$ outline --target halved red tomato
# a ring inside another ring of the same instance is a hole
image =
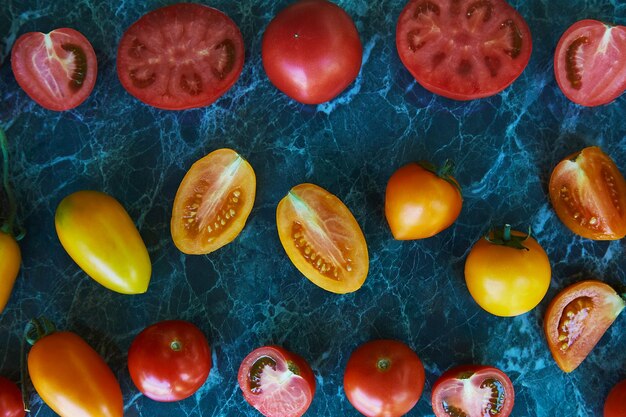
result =
[[[13,46],[11,60],[13,72],[20,87],[36,102],[43,107],[50,110],[61,111],[75,108],[86,100],[92,91],[96,81],[97,73],[97,59],[91,43],[79,32],[70,28],[60,28],[46,34],[39,32],[30,32],[19,37]]]
[[[432,394],[432,406],[436,417],[449,417],[453,416],[476,417],[492,416],[497,417],[508,417],[513,409],[515,395],[512,383],[506,374],[497,368],[479,365],[468,365],[453,368],[444,373],[434,384]]]
[[[611,158],[597,147],[588,147],[563,159],[554,169],[550,178],[549,191],[551,201],[560,220],[573,232],[583,237],[596,240],[617,240],[626,236],[626,181]]]
[[[187,254],[206,254],[212,252],[233,241],[243,229],[254,204],[256,189],[256,176],[249,163],[233,150],[224,148],[214,151],[194,163],[181,182],[175,198],[171,222],[171,232],[173,240],[178,249]]]
[[[350,211],[340,199],[317,185],[305,183],[293,187],[277,206],[277,227],[280,240],[289,258],[299,271],[313,283],[328,291],[341,294],[356,291],[363,285],[369,271],[369,257],[365,238],[356,220]]]
[[[126,90],[132,95],[148,105],[164,109],[175,110],[207,106],[224,94],[238,79],[244,65],[244,46],[243,39],[238,27],[230,18],[220,11],[200,4],[180,3],[155,10],[146,14],[133,24],[124,34],[119,44],[117,56],[117,70],[119,79]]]
[[[597,106],[611,102],[626,90],[626,27],[609,25],[596,20],[587,19],[576,22],[561,37],[557,45],[554,58],[554,69],[557,82],[560,88],[567,98],[576,103],[586,106]]]
[[[316,389],[315,379],[311,368],[303,358],[278,346],[267,346],[256,349],[243,360],[238,373],[238,382],[246,400],[263,415],[267,417],[300,417],[306,412],[310,405]]]
[[[572,285],[561,291],[552,301],[548,307],[544,321],[544,330],[550,350],[558,366],[565,372],[571,372],[581,364],[617,317],[626,306],[626,302],[619,296],[613,288],[606,284],[595,280],[586,280]]]
[[[420,84],[429,91],[452,99],[468,100],[494,95],[507,87],[521,74],[529,62],[532,46],[530,31],[523,17],[504,0],[410,0],[399,17],[396,33],[396,45],[402,62]]]

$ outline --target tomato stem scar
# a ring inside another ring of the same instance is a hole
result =
[[[182,344],[177,340],[173,340],[170,345],[170,347],[173,351],[177,352],[182,350]]]
[[[389,370],[390,366],[391,366],[391,362],[388,358],[384,357],[383,358],[379,358],[377,362],[377,367],[379,371],[384,371],[382,372]]]

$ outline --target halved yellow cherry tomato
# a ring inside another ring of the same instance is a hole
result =
[[[16,279],[19,272],[21,261],[21,251],[16,241],[12,235],[0,231],[0,314],[4,310],[9,299]]]

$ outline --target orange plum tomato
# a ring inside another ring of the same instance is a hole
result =
[[[397,170],[388,181],[385,198],[385,215],[394,238],[398,240],[411,240],[431,237],[449,227],[458,217],[461,211],[463,201],[459,186],[452,174],[453,166],[451,162],[447,161],[440,169],[428,162],[412,163],[406,165]]]
[[[344,375],[344,390],[349,401],[362,415],[369,417],[400,417],[408,413],[416,404],[420,398],[424,387],[425,377],[424,367],[417,354],[404,343],[393,340],[374,340],[366,343],[357,348],[351,355],[348,361]]]
[[[485,310],[494,315],[507,317],[521,315],[535,308],[546,294],[551,280],[551,267],[546,253],[536,240],[529,236],[517,231],[511,231],[507,224],[503,229],[494,229],[486,236],[480,239],[472,248],[465,263],[465,280],[470,293],[475,301]]]
[[[4,377],[0,376],[0,417],[24,417],[25,413],[21,390],[14,382]]]
[[[135,225],[124,207],[114,198],[101,192],[93,191],[78,191],[63,199],[56,210],[55,219],[56,230],[61,244],[73,260],[93,279],[108,289],[125,294],[146,293],[151,275],[151,263],[147,249]]]
[[[603,417],[626,417],[626,380],[623,380],[613,387],[609,393],[604,405],[604,412]]]
[[[0,231],[0,310],[1,314],[8,302],[14,286],[17,277],[19,272],[21,261],[21,252],[18,244],[13,236],[7,233]]]

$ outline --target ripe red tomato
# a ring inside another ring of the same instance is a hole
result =
[[[509,416],[513,408],[515,396],[513,386],[507,375],[497,368],[478,365],[467,365],[453,368],[444,373],[434,384],[432,394],[432,406],[436,417],[464,416],[469,417],[482,417],[486,416],[499,417],[505,417]]]
[[[611,158],[597,147],[588,147],[577,153],[570,155],[561,161],[555,168],[552,173],[549,184],[550,200],[560,220],[573,232],[585,238],[597,240],[617,240],[626,236],[626,181]]]
[[[604,409],[604,417],[626,417],[626,380],[623,380],[612,388],[605,402]]]
[[[253,351],[242,361],[238,374],[239,385],[247,402],[255,408],[266,417],[300,417],[306,412],[310,405],[315,392],[316,386],[313,373],[307,362],[301,357],[278,346],[264,346]]]
[[[504,0],[458,0],[454,1],[440,0],[410,0],[400,15],[396,32],[396,43],[399,55],[404,65],[420,84],[429,91],[452,99],[467,100],[494,95],[507,87],[521,74],[529,62],[532,46],[530,31],[523,17]]]
[[[97,61],[95,53],[91,44],[80,32],[69,28],[60,28],[46,34],[39,32],[30,32],[19,37],[12,48],[11,63],[16,80],[22,89],[36,102],[43,107],[50,110],[63,111],[77,107],[87,99],[94,87],[97,75]]]
[[[133,24],[124,34],[119,44],[117,56],[117,68],[118,76],[124,88],[132,95],[148,105],[164,109],[175,110],[207,106],[224,94],[238,79],[244,65],[244,46],[243,39],[238,27],[230,18],[220,11],[200,4],[181,3],[155,10],[146,14]]]
[[[626,27],[609,25],[596,20],[587,19],[576,22],[562,35],[556,48],[554,59],[554,69],[557,82],[560,88],[567,98],[576,103],[586,106],[597,106],[611,102],[626,90]]]
[[[280,12],[269,24],[263,36],[262,45],[262,62],[269,79],[277,88],[290,97],[305,104],[317,104],[331,100],[343,91],[358,75],[362,60],[362,47],[356,27],[348,14],[338,6],[325,0],[302,0],[291,5]]]
[[[348,361],[344,376],[344,390],[349,401],[359,412],[368,417],[399,417],[404,415],[412,409],[421,397],[425,380],[424,368],[417,354],[402,342],[391,340],[375,340],[362,345],[353,352]]]
[[[8,379],[0,376],[0,417],[25,417],[25,412],[21,392],[17,385]]]
[[[211,353],[209,345],[202,331],[189,322],[178,320],[157,322],[143,330],[134,340],[129,350],[128,357],[128,366],[131,378],[138,389],[146,396],[156,401],[169,402],[181,400],[194,394],[206,381],[212,366]]]

